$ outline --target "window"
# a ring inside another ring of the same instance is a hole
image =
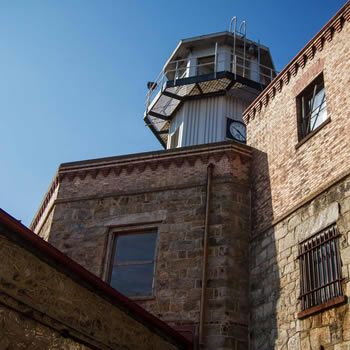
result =
[[[178,127],[175,132],[171,135],[170,144],[170,148],[174,148],[178,147],[179,137],[179,130],[180,128]]]
[[[153,283],[153,276],[155,257],[155,251],[157,234],[153,231],[141,233],[125,233],[116,235],[114,245],[114,253],[112,257],[112,262],[110,270],[110,282],[111,286],[127,296],[148,296],[152,295]]]
[[[325,95],[325,91],[323,78],[323,74],[321,74],[297,97],[299,126],[299,139],[302,139],[315,130],[327,119],[326,99]]]
[[[341,274],[341,265],[338,244],[339,234],[335,224],[327,229],[300,243],[299,248],[300,286],[300,294],[301,306],[302,312],[298,315],[301,317],[312,312],[304,312],[310,310],[315,312],[322,309],[321,305],[325,307],[333,305],[339,302],[343,301],[344,297]]]
[[[213,56],[209,56],[201,57],[197,58],[197,75],[200,75],[214,73],[215,67],[215,55],[211,55]]]

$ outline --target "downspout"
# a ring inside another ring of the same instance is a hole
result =
[[[210,226],[210,217],[211,195],[212,176],[213,172],[214,164],[210,163],[207,168],[207,180],[206,203],[205,223],[204,240],[203,250],[202,273],[202,284],[201,297],[200,312],[199,335],[199,339],[200,349],[202,349],[204,345],[204,328],[206,312],[207,279],[208,261],[208,242]]]

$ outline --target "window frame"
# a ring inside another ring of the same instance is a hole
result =
[[[299,299],[301,303],[301,312],[298,313],[298,318],[302,318],[344,302],[346,298],[344,292],[342,273],[342,266],[339,245],[339,240],[340,234],[335,223],[334,223],[300,242],[298,246],[298,253],[300,281],[300,294]]]
[[[330,121],[327,109],[327,100],[325,88],[324,77],[323,72],[321,72],[296,96],[297,118],[298,140],[299,141],[295,148],[297,148],[307,140],[314,135]],[[317,126],[312,129],[308,127],[311,123],[313,112],[322,106],[323,104],[325,105],[323,109],[325,109],[326,116],[322,122]],[[324,90],[324,98],[321,103],[314,108],[314,104],[312,110],[308,111],[309,117],[304,117],[307,110],[307,105],[308,103],[304,100],[310,101],[311,96],[311,101],[315,101],[316,95],[322,90]],[[306,119],[308,119],[306,127],[304,124]],[[305,128],[309,128],[309,130],[304,130]]]
[[[129,299],[136,300],[142,300],[153,299],[155,295],[156,280],[155,275],[156,275],[156,271],[158,252],[159,236],[158,227],[151,225],[152,226],[146,225],[141,227],[139,226],[135,228],[131,227],[112,229],[109,236],[107,244],[106,265],[104,277],[105,282],[109,284],[113,289],[111,282],[112,274],[114,267],[119,266],[126,266],[146,264],[153,263],[152,276],[152,282],[151,293],[148,295],[126,295]],[[135,264],[131,263],[131,264],[124,263],[115,265],[114,260],[117,249],[117,240],[119,236],[134,235],[140,235],[148,233],[152,233],[156,234],[154,252],[154,257],[152,261],[146,261],[138,262]]]
[[[180,126],[178,126],[174,132],[170,135],[170,148],[177,148],[179,147],[180,135]]]
[[[211,55],[200,56],[196,58],[196,75],[201,75],[214,74],[215,72],[215,54],[211,54]],[[210,71],[206,72],[205,73],[206,68],[209,68],[210,66]],[[204,70],[204,72],[200,71],[203,70]],[[212,70],[211,72],[211,68],[212,66]],[[212,58],[212,62],[211,60]]]

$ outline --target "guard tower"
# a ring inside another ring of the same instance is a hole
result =
[[[242,22],[237,31],[237,18],[233,17],[230,24],[229,31],[222,32],[181,40],[163,68],[156,80],[147,84],[148,90],[144,118],[145,122],[165,149],[222,141],[229,139],[245,142],[245,126],[242,121],[242,113],[255,98],[270,82],[277,75],[268,47],[246,38],[246,21]]]

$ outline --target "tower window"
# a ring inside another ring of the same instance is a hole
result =
[[[301,312],[298,317],[302,317],[313,312],[319,311],[321,305],[327,307],[335,304],[343,300],[344,295],[343,291],[341,273],[341,265],[338,244],[339,233],[335,225],[329,228],[300,243],[299,248],[300,286]]]
[[[214,73],[215,67],[215,55],[213,55],[209,56],[201,57],[197,58],[197,75],[200,75]]]
[[[170,144],[170,148],[174,148],[178,147],[179,139],[179,130],[180,128],[178,127],[175,132],[171,135]]]
[[[322,125],[322,123],[326,121],[327,117],[326,100],[323,76],[321,73],[297,98],[299,127],[299,140],[301,140]]]
[[[157,236],[156,232],[138,232],[136,233],[132,233],[116,235],[114,245],[114,251],[110,271],[110,282],[111,286],[127,296],[152,296],[156,240]]]

